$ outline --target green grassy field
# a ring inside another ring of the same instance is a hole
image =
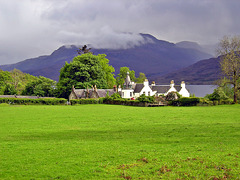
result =
[[[240,179],[240,105],[203,107],[160,107],[152,108],[106,105],[59,106],[10,106],[0,105],[0,179],[126,179],[225,179]]]

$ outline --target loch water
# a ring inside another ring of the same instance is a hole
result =
[[[208,94],[214,93],[213,92],[215,88],[216,90],[217,86],[215,85],[186,85],[186,88],[189,90],[190,94],[194,94],[197,97],[203,97],[207,95]]]

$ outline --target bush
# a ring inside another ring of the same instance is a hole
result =
[[[153,103],[155,99],[154,96],[147,96],[144,94],[141,95],[141,96],[136,99],[140,102],[143,102],[146,103],[144,102],[149,103]]]
[[[213,105],[213,101],[207,100],[209,99],[201,98],[200,97],[200,102],[196,105],[201,106],[212,106]]]
[[[175,106],[195,106],[200,102],[200,98],[192,97],[187,98],[189,97],[182,97],[184,98],[180,98],[176,100],[172,101],[171,100],[169,104]]]
[[[106,98],[93,99],[95,98],[90,98],[88,99],[74,99],[70,100],[71,105],[82,104],[103,104],[104,103],[104,99]]]

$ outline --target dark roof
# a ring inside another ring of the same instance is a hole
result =
[[[16,96],[14,95],[0,95],[0,98],[16,98]]]
[[[29,96],[15,95],[0,95],[0,98],[22,98],[31,99],[46,98],[56,98],[54,97],[45,97],[33,96]]]
[[[116,92],[112,89],[98,89],[97,92],[99,97],[106,97],[106,96],[108,92],[109,97],[110,96]]]
[[[161,94],[167,93],[170,88],[170,86],[168,85],[154,85],[156,86],[151,86],[152,90],[153,91],[157,91],[157,93],[163,93]]]
[[[38,99],[40,97],[36,96],[16,96],[16,98],[20,98],[33,99]]]
[[[171,87],[169,86],[171,85],[154,85],[156,86],[151,86],[152,90],[153,91],[157,91],[157,93],[163,93],[163,94],[168,92]],[[174,87],[177,91],[178,93],[181,89],[181,86],[179,85],[175,85]]]
[[[114,89],[97,89],[97,93],[98,97],[106,97],[107,93],[107,91],[109,96],[110,96],[115,93]],[[87,90],[85,89],[74,89],[74,92],[78,98],[86,98],[87,92],[86,94]],[[93,91],[95,90],[92,89],[90,89],[88,90],[89,94],[88,96],[91,97],[93,95]]]
[[[85,92],[84,94],[85,89],[74,89],[74,92],[77,97],[80,98],[84,96],[85,96]]]
[[[144,85],[145,84],[136,84],[134,91],[134,93],[141,93],[139,92],[143,89]]]
[[[180,85],[176,85],[174,86],[178,93],[181,89],[181,86]]]

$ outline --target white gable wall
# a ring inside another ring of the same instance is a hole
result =
[[[179,92],[180,95],[182,95],[182,97],[190,97],[190,93],[188,91],[185,86],[185,84],[186,83],[182,82],[181,87],[182,87],[180,91]]]
[[[142,90],[141,90],[139,94],[141,95],[144,94],[147,96],[151,96],[155,95],[156,92],[155,91],[153,92],[149,85],[145,86],[144,86]]]
[[[130,98],[134,97],[134,92],[133,94],[134,90],[132,89],[122,89],[121,94],[122,98]]]

